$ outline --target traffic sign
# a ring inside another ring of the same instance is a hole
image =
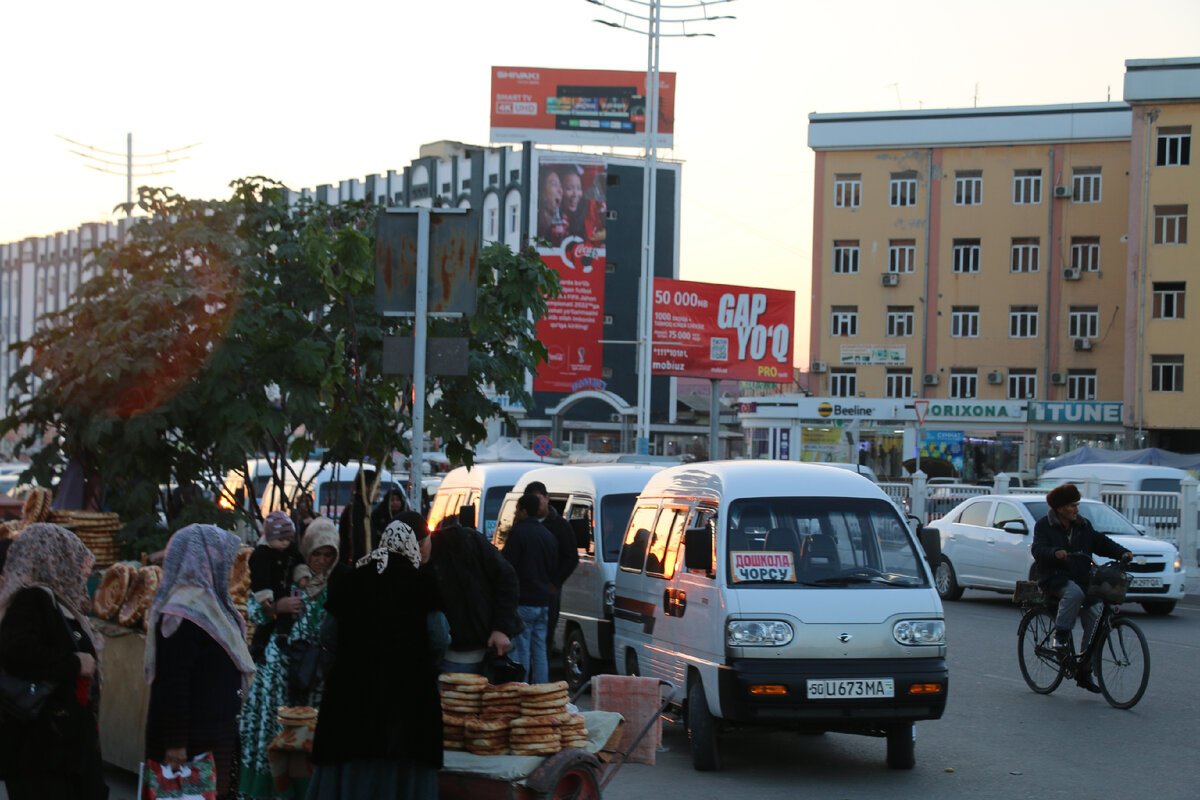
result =
[[[533,451],[539,456],[544,457],[550,455],[553,448],[553,442],[548,436],[539,436],[533,441],[532,446]]]

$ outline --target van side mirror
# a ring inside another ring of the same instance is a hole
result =
[[[580,518],[573,518],[568,521],[573,532],[577,549],[587,550],[591,539],[591,529],[590,520],[584,516]]]
[[[476,517],[475,506],[470,504],[465,504],[460,506],[457,513],[458,523],[461,527],[474,528],[476,525]]]
[[[684,562],[687,569],[703,570],[707,572],[712,571],[713,566],[712,561],[712,531],[709,526],[687,529],[685,533],[685,544]]]
[[[917,536],[931,568],[935,568],[940,563],[941,559],[940,532],[936,529],[932,528],[928,528],[923,525],[919,524],[917,530]]]

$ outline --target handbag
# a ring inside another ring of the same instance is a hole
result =
[[[215,763],[211,753],[203,753],[183,765],[177,771],[166,765],[150,760],[144,761],[139,771],[138,800],[217,800]]]
[[[51,680],[32,680],[20,678],[0,669],[0,709],[7,716],[20,722],[31,722],[39,717],[46,703],[59,684]]]
[[[499,655],[494,648],[488,648],[484,661],[484,672],[490,684],[497,685],[510,682],[524,682],[526,671],[525,666],[511,659],[507,654]]]
[[[287,687],[290,705],[310,705],[309,700],[312,693],[324,680],[332,664],[333,654],[318,642],[305,639],[295,639],[288,643],[286,651],[288,656]]]

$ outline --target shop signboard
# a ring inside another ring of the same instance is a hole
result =
[[[962,430],[925,430],[922,434],[919,446],[921,458],[926,459],[938,459],[951,463],[959,475],[963,474],[964,463],[964,435]]]
[[[969,399],[965,400],[930,400],[925,424],[934,424],[940,421],[963,421],[997,423],[1009,422],[1022,424],[1027,420],[1027,401],[979,401]]]
[[[902,345],[890,346],[864,345],[851,345],[843,344],[840,348],[840,358],[842,366],[877,365],[902,366],[906,364],[906,346]]]
[[[795,293],[790,291],[655,278],[654,284],[652,374],[659,375],[745,380],[790,384],[794,375],[792,363]]]
[[[646,72],[626,71],[492,66],[491,79],[490,140],[494,142],[532,142],[542,144],[562,144],[643,147],[646,136]],[[676,74],[671,72],[659,72],[658,148],[673,148]]]
[[[1122,425],[1122,416],[1123,402],[1034,402],[1029,404],[1029,421],[1072,424],[1081,424]]]

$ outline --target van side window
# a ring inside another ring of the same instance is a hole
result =
[[[595,556],[595,546],[592,510],[590,504],[572,500],[568,507],[566,517],[569,523],[580,519],[585,520],[588,531],[588,542],[586,548],[579,548],[580,555]]]
[[[673,576],[673,564],[668,552],[668,546],[672,537],[678,542],[679,531],[687,517],[687,509],[663,507],[657,519],[645,563],[645,571],[647,575],[669,578]]]
[[[704,506],[693,510],[690,520],[686,526],[688,528],[708,528],[713,547],[711,563],[715,566],[717,562],[717,537],[716,533],[717,515],[717,509]],[[715,572],[711,570],[689,570],[689,574],[711,578],[715,578]],[[677,562],[682,561],[682,552],[680,551],[676,558]]]
[[[446,515],[445,511],[450,494],[438,492],[435,496],[430,508],[428,519],[428,525],[435,530]]]
[[[631,518],[622,547],[619,563],[619,567],[624,571],[638,573],[642,572],[654,522],[657,512],[657,506],[640,506],[635,511]]]

